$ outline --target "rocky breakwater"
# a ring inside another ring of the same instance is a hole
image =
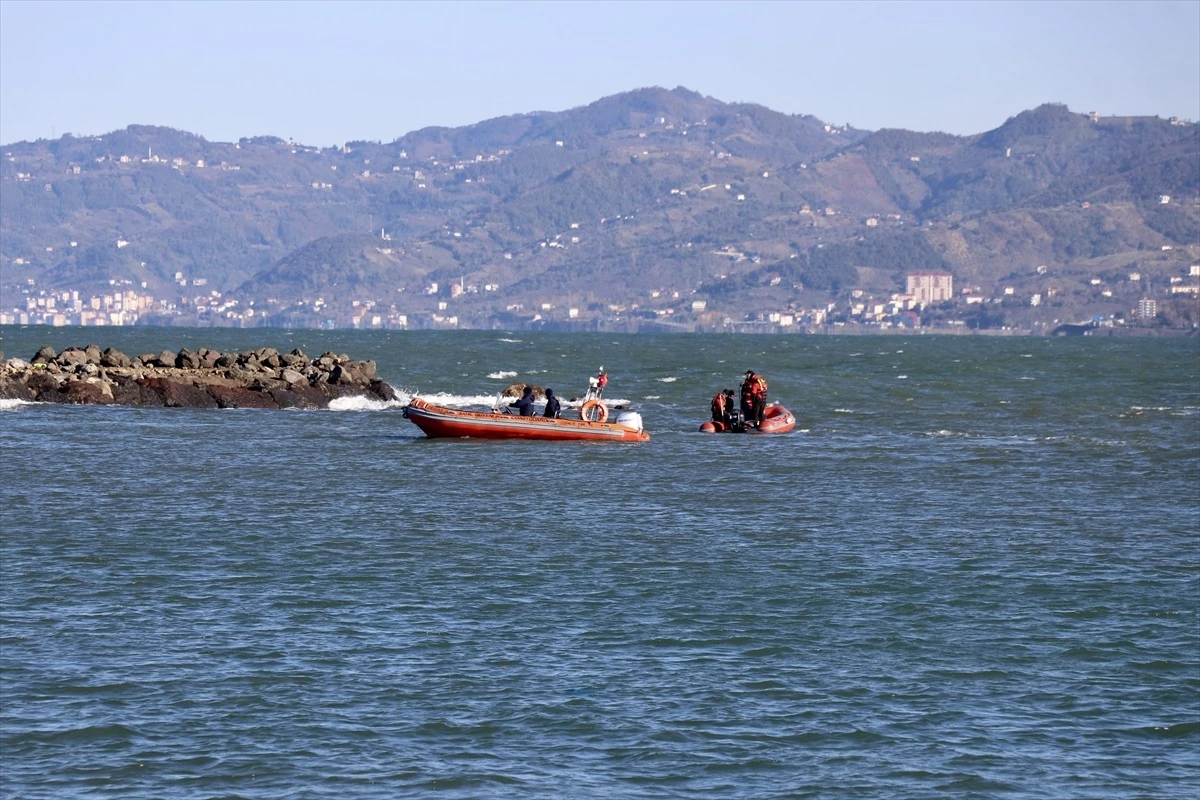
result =
[[[17,358],[5,360],[0,353],[0,398],[53,403],[212,408],[326,408],[333,399],[353,397],[396,401],[395,390],[376,376],[376,364],[330,353],[311,359],[298,349],[286,354],[269,347],[235,354],[201,348],[195,352],[185,349],[130,357],[112,348],[71,347],[58,354],[50,347],[41,348],[28,362]]]

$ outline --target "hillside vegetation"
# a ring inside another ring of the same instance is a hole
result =
[[[1200,260],[1200,125],[1156,118],[1103,118],[1049,105],[1022,112],[992,131],[968,137],[897,130],[861,131],[751,105],[724,103],[688,90],[649,87],[562,112],[513,115],[457,129],[429,128],[386,143],[359,141],[324,149],[265,135],[222,144],[168,128],[137,125],[110,134],[5,144],[0,169],[0,305],[18,307],[31,292],[103,292],[124,285],[185,305],[200,295],[231,297],[284,321],[312,313],[341,320],[361,307],[401,313],[418,323],[452,313],[459,324],[514,324],[533,317],[593,320],[622,315],[652,319],[747,318],[903,291],[907,272],[949,271],[959,287],[990,296],[1050,291],[1067,315],[1119,308],[1093,291],[1097,277],[1110,285],[1138,272],[1146,285],[1165,285]]]

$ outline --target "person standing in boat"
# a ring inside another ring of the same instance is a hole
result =
[[[550,387],[545,390],[546,402],[544,416],[548,418],[560,418],[561,408],[560,402]]]
[[[526,385],[521,398],[509,405],[509,407],[518,409],[520,416],[533,416],[535,413],[533,391],[532,386]]]
[[[767,383],[765,379],[751,370],[746,370],[745,379],[741,386],[741,408],[747,420],[752,420],[756,428],[760,427],[764,417],[767,394]]]

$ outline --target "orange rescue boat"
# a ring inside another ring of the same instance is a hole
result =
[[[617,442],[642,442],[650,440],[649,434],[644,431],[640,414],[628,411],[622,412],[611,422],[607,421],[607,408],[589,409],[585,416],[596,416],[596,421],[516,415],[497,411],[485,412],[462,410],[442,406],[414,397],[402,413],[430,438],[530,439],[553,441],[575,440]]]
[[[758,434],[787,433],[794,429],[796,422],[794,415],[779,403],[768,406],[764,411],[764,418],[760,427],[756,428],[751,423],[739,424],[740,412],[731,425],[715,421],[709,421],[702,424],[698,431],[708,433],[720,433],[724,432]]]

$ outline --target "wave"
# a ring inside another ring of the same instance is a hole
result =
[[[364,397],[345,397],[331,400],[328,407],[329,411],[380,411],[401,408],[407,405],[407,400],[401,400],[387,401]]]
[[[515,377],[518,373],[515,371],[498,371],[496,372],[490,373],[486,376],[490,379],[499,380]]]
[[[33,404],[30,402],[18,399],[0,399],[0,411],[14,411],[24,406]]]
[[[665,383],[674,383],[679,379],[676,377],[670,376],[656,379],[657,381]]]

